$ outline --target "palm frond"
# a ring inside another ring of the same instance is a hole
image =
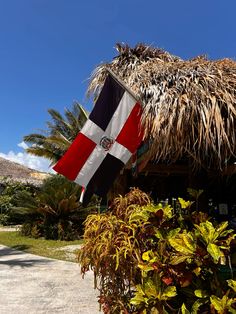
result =
[[[79,103],[73,103],[72,110],[66,109],[65,112],[65,117],[56,110],[54,109],[49,109],[48,111],[51,117],[52,121],[47,121],[47,130],[43,130],[41,134],[34,133],[24,136],[24,141],[32,145],[25,150],[29,153],[36,156],[44,157],[52,161],[52,164],[58,161],[61,157],[64,154],[83,126],[87,119],[87,113]]]
[[[44,142],[46,138],[46,136],[41,134],[33,133],[28,135],[27,135],[23,137],[23,140],[27,143],[32,143],[38,145],[42,145]]]

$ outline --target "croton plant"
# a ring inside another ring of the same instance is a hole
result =
[[[139,314],[194,313],[204,314],[209,313],[236,313],[236,286],[233,257],[234,253],[234,231],[228,228],[228,222],[217,223],[204,212],[193,212],[191,208],[192,202],[179,199],[182,209],[176,213],[170,205],[155,204],[148,195],[138,189],[133,189],[125,196],[116,198],[106,213],[90,215],[87,219],[85,225],[84,245],[79,254],[79,259],[83,275],[90,269],[94,271],[96,287],[100,290],[99,301],[104,313],[135,313]]]

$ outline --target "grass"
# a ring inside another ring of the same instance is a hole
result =
[[[5,245],[12,248],[25,251],[25,252],[35,254],[41,256],[62,260],[76,262],[76,254],[68,251],[69,250],[65,246],[82,244],[84,240],[66,241],[46,240],[42,238],[36,239],[23,236],[17,231],[0,231],[0,244]]]

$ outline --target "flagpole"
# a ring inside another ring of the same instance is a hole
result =
[[[83,187],[82,186],[81,193],[79,201],[81,203],[83,203],[83,200],[85,192],[85,188]]]
[[[131,94],[131,95],[143,108],[143,103],[141,101],[127,85],[115,74],[114,73],[112,70],[106,67],[106,69],[111,76],[116,80],[119,85],[120,85]]]

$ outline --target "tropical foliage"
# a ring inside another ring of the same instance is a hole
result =
[[[51,117],[52,121],[47,122],[47,130],[42,130],[41,134],[37,133],[27,135],[23,138],[25,142],[32,145],[26,149],[28,153],[38,156],[44,157],[50,160],[54,163],[59,160],[62,155],[63,155],[85,123],[88,117],[88,115],[84,108],[77,102],[73,104],[72,110],[66,109],[65,112],[65,118],[57,111],[53,109],[49,109],[48,111]]]
[[[85,244],[79,254],[79,261],[82,266],[83,275],[90,269],[94,271],[96,282],[100,292],[100,301],[104,313],[127,313],[145,314],[188,313],[197,314],[222,313],[236,313],[236,285],[234,269],[229,261],[232,254],[235,235],[232,230],[228,229],[228,223],[224,222],[220,224],[213,223],[206,213],[196,212],[191,212],[191,203],[180,199],[184,211],[176,213],[170,205],[154,204],[148,195],[137,189],[133,189],[124,197],[119,197],[114,200],[109,212],[102,214],[91,215],[86,219],[84,236]]]
[[[79,202],[79,198],[81,190],[79,186],[58,175],[45,180],[39,191],[34,195],[32,195],[26,191],[17,194],[14,200],[16,204],[14,208],[14,212],[20,214],[25,217],[25,222],[22,227],[22,234],[35,237],[44,237],[48,239],[73,240],[81,236],[83,232],[83,228],[82,224],[90,210],[93,206],[84,209]]]
[[[37,188],[32,185],[28,184],[24,184],[6,179],[2,181],[2,185],[3,189],[0,195],[0,224],[6,225],[23,223],[22,222],[22,216],[15,213],[12,209],[16,204],[15,200],[15,196],[21,193],[27,192],[30,195],[34,195],[34,194],[37,189]]]

